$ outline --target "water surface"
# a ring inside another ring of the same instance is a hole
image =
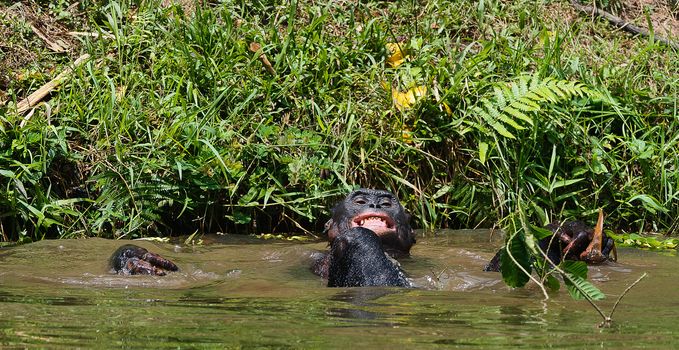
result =
[[[142,241],[135,243],[174,260],[182,270],[164,277],[112,275],[107,264],[108,256],[124,242],[99,239],[46,241],[0,250],[0,346],[27,347],[205,348],[437,348],[593,348],[677,348],[679,328],[679,280],[676,273],[677,257],[675,253],[646,251],[637,249],[618,249],[619,262],[590,268],[590,278],[608,297],[598,304],[609,311],[618,295],[645,271],[650,275],[628,293],[614,315],[613,328],[599,329],[600,316],[585,301],[573,301],[564,290],[552,293],[549,300],[543,302],[542,294],[535,286],[513,290],[503,285],[498,274],[480,271],[501,241],[485,229],[420,233],[410,259],[402,260],[403,267],[421,288],[327,288],[324,281],[309,272],[310,254],[326,249],[326,243],[293,243],[230,235],[204,237],[204,244],[196,246]]]

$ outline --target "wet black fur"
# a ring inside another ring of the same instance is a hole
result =
[[[387,286],[410,287],[410,283],[398,265],[387,257],[378,236],[368,229],[358,227],[343,231],[332,243],[330,254],[328,287],[353,287],[376,286]]]

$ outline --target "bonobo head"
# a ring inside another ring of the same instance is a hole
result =
[[[169,271],[178,271],[179,269],[172,261],[168,260],[157,254],[150,252],[144,248],[130,244],[126,244],[118,248],[113,254],[110,259],[110,265],[114,273],[125,275],[138,275],[136,274],[163,276]]]
[[[329,266],[328,287],[352,287],[375,286],[391,286],[410,287],[411,285],[400,268],[388,258],[383,249],[381,241],[373,231],[360,227],[356,227],[343,232],[333,240],[331,246]]]
[[[406,213],[399,201],[392,193],[383,190],[359,189],[352,192],[332,209],[332,217],[326,224],[328,238],[331,243],[343,232],[355,227],[363,227],[375,233],[380,239],[385,250],[394,257],[407,256],[415,240],[414,232],[409,224],[410,215]]]

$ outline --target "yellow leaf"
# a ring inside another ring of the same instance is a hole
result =
[[[404,43],[387,43],[386,46],[389,52],[390,56],[386,60],[387,64],[388,64],[392,67],[397,67],[405,61],[409,57],[403,54],[402,48],[404,47]]]
[[[417,86],[412,88],[405,92],[401,92],[394,88],[392,88],[392,99],[398,110],[402,111],[411,107],[419,100],[426,95],[427,91],[426,86]]]
[[[453,113],[450,107],[444,102],[441,103],[441,104],[446,112],[449,116],[453,114]]]
[[[407,127],[403,127],[403,128],[401,131],[402,139],[405,143],[410,144],[414,143],[413,142],[413,132]]]

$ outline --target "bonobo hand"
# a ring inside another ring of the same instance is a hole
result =
[[[117,274],[128,275],[134,275],[139,274],[163,276],[169,271],[177,271],[178,267],[172,262],[158,255],[138,246],[128,244],[122,246],[115,251],[111,257],[110,263],[112,268]]]
[[[599,209],[599,215],[597,224],[594,229],[589,227],[580,221],[575,221],[555,222],[548,224],[545,228],[553,232],[553,235],[539,240],[539,246],[553,264],[557,265],[563,260],[575,260],[584,261],[590,264],[598,264],[610,260],[617,261],[617,253],[613,239],[607,236],[603,231],[603,211]],[[500,260],[504,249],[500,249],[484,269],[486,271],[501,271]]]
[[[613,239],[607,236],[603,231],[603,212],[600,208],[597,224],[593,230],[582,223],[578,221],[568,222],[562,224],[554,223],[547,225],[547,228],[554,232],[554,237],[561,242],[557,244],[558,248],[550,247],[556,243],[541,242],[541,248],[549,250],[559,249],[564,258],[572,260],[579,260],[594,264],[598,264],[610,260],[617,261],[617,253]],[[612,251],[613,257],[609,256]]]
[[[375,286],[389,286],[410,287],[411,285],[398,265],[385,254],[380,240],[374,232],[362,227],[354,227],[336,236],[331,245],[329,265],[328,287],[352,287]]]

